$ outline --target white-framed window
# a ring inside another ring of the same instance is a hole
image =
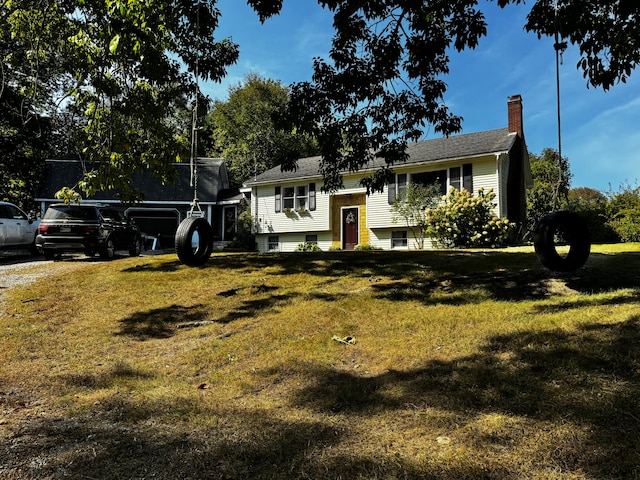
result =
[[[281,187],[279,186],[275,187],[275,212],[294,210],[298,211],[303,210],[312,211],[316,209],[316,183],[309,183],[309,184]]]
[[[268,239],[267,247],[267,251],[279,251],[280,248],[279,243],[279,236],[269,236]]]
[[[288,187],[283,187],[283,209],[294,209],[295,199],[295,187],[292,186]]]
[[[295,210],[306,210],[308,203],[308,185],[301,185],[296,187],[295,206]]]
[[[308,234],[306,235],[305,236],[305,243],[309,244],[313,244],[317,245],[318,241],[318,237],[317,234]]]
[[[473,193],[473,187],[472,164],[465,164],[461,166],[453,167],[449,168],[449,186],[454,188],[459,191],[463,188],[469,192]]]
[[[388,202],[390,205],[394,203],[397,198],[403,198],[405,194],[407,186],[407,182],[408,178],[407,174],[396,174],[395,179],[395,183],[391,183],[387,186],[388,192]]]
[[[425,172],[417,173],[411,173],[411,183],[414,184],[420,185],[424,187],[428,187],[432,185],[437,185],[439,188],[439,190],[442,195],[446,194],[447,188],[446,189],[447,181],[447,170],[438,170],[434,171]]]
[[[392,231],[391,240],[391,248],[407,248],[408,244],[408,240],[407,231]]]

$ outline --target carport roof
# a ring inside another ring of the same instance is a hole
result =
[[[189,163],[176,163],[177,179],[174,183],[163,183],[148,171],[134,175],[131,183],[133,187],[139,189],[145,193],[145,201],[160,203],[191,203],[194,195],[193,188],[190,184],[191,172]],[[83,178],[83,172],[92,170],[97,164],[82,162],[76,159],[48,159],[46,163],[47,168],[43,187],[36,201],[55,201],[55,193],[65,186],[71,187]],[[229,187],[226,165],[223,159],[215,158],[198,158],[198,198],[201,203],[217,203],[219,192]],[[113,192],[99,192],[91,200],[100,201],[117,200]]]

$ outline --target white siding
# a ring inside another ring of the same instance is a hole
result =
[[[473,180],[474,194],[476,194],[481,187],[486,192],[491,189],[499,196],[500,190],[500,186],[498,178],[498,173],[497,160],[495,156],[492,156],[480,161],[473,162]]]
[[[494,202],[496,205],[494,212],[497,216],[501,216],[502,211],[501,207],[503,203],[501,199],[503,196],[502,192],[503,188],[499,176],[499,157],[492,156],[484,159],[473,164],[473,179],[474,195],[482,188],[486,192],[492,190],[496,195]],[[506,180],[504,180],[504,188],[506,188]]]
[[[407,231],[407,245],[406,250],[413,250],[417,249],[416,241],[411,232],[405,227],[398,225],[397,227],[389,229],[375,229],[370,231],[370,244],[385,250],[392,250],[392,244],[391,239],[393,231]],[[425,250],[434,248],[432,241],[428,238],[425,238],[424,245]]]
[[[397,168],[395,173],[407,173],[409,174],[440,170],[447,170],[452,167],[461,166],[467,163],[472,163],[473,181],[474,194],[476,194],[480,188],[484,188],[485,192],[492,188],[498,197],[500,196],[500,183],[498,177],[498,173],[496,157],[492,155],[484,158],[471,160],[460,160],[453,162],[444,162],[428,166],[428,168],[423,165],[422,166],[407,168]],[[393,223],[393,215],[391,211],[391,206],[388,202],[388,192],[385,190],[382,194],[378,193],[372,194],[367,198],[367,227],[371,229],[384,228],[394,228],[402,225]]]
[[[282,252],[294,252],[297,247],[305,242],[306,233],[291,233],[287,234],[264,234],[256,235],[256,241],[259,252],[268,252],[269,237],[278,237],[278,247],[277,251]],[[331,246],[331,236],[330,232],[326,232],[317,234],[317,243],[319,248],[324,251],[328,251]]]
[[[330,221],[329,214],[329,195],[320,191],[320,183],[316,182],[316,209],[302,214],[295,212],[288,213],[275,211],[275,185],[255,187],[252,194],[252,211],[256,224],[256,233],[277,234],[288,232],[312,232],[329,230]],[[277,185],[283,187],[290,185],[304,185],[303,181],[297,183]]]

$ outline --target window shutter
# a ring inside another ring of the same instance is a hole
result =
[[[472,164],[464,164],[462,168],[463,170],[463,188],[473,194],[473,181]]]
[[[309,210],[312,211],[316,210],[316,184],[314,183],[310,183],[309,186]]]
[[[279,187],[275,187],[275,212],[280,212],[281,210],[281,187],[277,186]]]

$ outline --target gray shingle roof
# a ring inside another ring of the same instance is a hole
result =
[[[189,163],[176,163],[175,167],[177,172],[177,180],[173,183],[163,183],[148,171],[133,176],[131,184],[134,188],[138,188],[145,193],[145,201],[190,203],[193,199],[193,189],[190,185],[191,172]],[[61,159],[47,160],[47,171],[44,184],[36,200],[52,200],[58,190],[64,186],[72,187],[83,177],[83,167],[81,162],[77,160]],[[219,192],[229,187],[226,169],[224,160],[212,158],[198,158],[198,197],[200,202],[216,202]],[[97,201],[114,200],[113,192],[100,192],[91,199]],[[86,170],[91,170],[92,164],[85,164]]]
[[[409,159],[401,165],[421,164],[450,159],[460,159],[496,153],[509,152],[516,139],[517,135],[509,132],[506,128],[428,140],[409,144],[407,148]],[[279,181],[284,181],[320,177],[319,166],[321,159],[319,155],[298,160],[296,171],[282,172],[279,166],[266,171],[255,178],[244,183],[248,186]],[[385,164],[383,159],[377,158],[365,170],[374,170]]]

